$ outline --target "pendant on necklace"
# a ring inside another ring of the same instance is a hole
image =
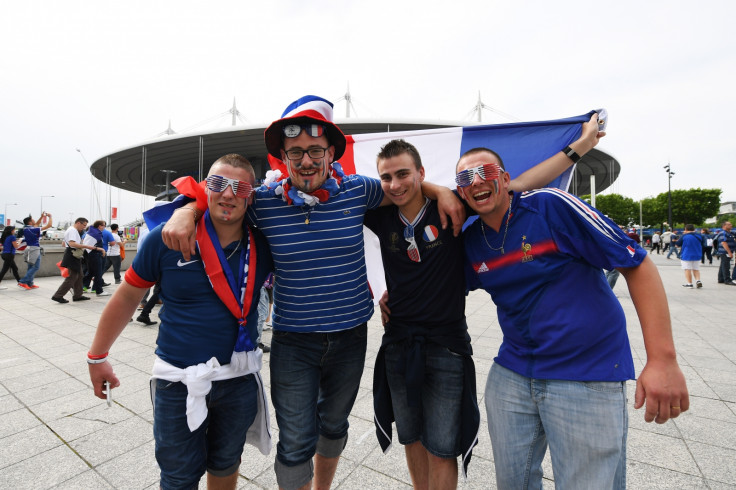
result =
[[[500,253],[503,255],[505,252],[503,246],[500,248]]]
[[[305,219],[305,224],[306,224],[308,225],[310,221],[308,217]]]

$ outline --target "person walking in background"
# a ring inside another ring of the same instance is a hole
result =
[[[110,228],[113,239],[109,240],[104,270],[103,271],[103,275],[112,265],[114,274],[115,284],[121,284],[121,275],[120,273],[122,260],[121,253],[122,248],[127,241],[118,234],[118,224],[112,224]]]
[[[675,229],[670,235],[669,250],[666,256],[668,260],[674,251],[677,258],[680,258],[680,252],[677,246],[677,242],[679,238],[676,231]]]
[[[712,265],[713,256],[712,258],[713,245],[714,241],[709,229],[703,228],[701,232],[703,240],[703,248],[701,258],[701,263],[705,264],[706,256],[709,262],[709,265]]]
[[[720,263],[718,275],[718,283],[732,286],[736,285],[732,280],[730,266],[734,250],[736,250],[736,238],[731,230],[733,226],[731,222],[727,221],[722,226],[722,230],[717,234],[718,246],[717,254],[720,256]]]
[[[15,236],[15,226],[6,226],[4,229],[0,238],[3,247],[2,254],[3,266],[0,275],[0,284],[8,270],[11,270],[15,278],[18,282],[18,286],[24,289],[31,289],[20,286],[20,278],[17,266],[15,263],[15,258],[16,250],[21,244]],[[0,289],[5,290],[8,288],[0,285]]]
[[[105,252],[103,245],[103,230],[105,226],[105,222],[101,220],[97,220],[90,227],[82,243],[92,246],[92,251],[88,253],[86,259],[88,270],[86,277],[84,279],[84,287],[89,288],[90,282],[92,285],[92,289],[98,297],[111,295],[103,290],[104,282],[102,276],[102,271],[104,262]]]
[[[680,256],[682,269],[685,271],[686,282],[682,287],[693,289],[693,275],[697,289],[703,287],[700,277],[699,264],[698,260],[702,257],[703,247],[702,235],[695,233],[695,226],[691,224],[686,224],[683,236],[679,239],[675,245],[681,248],[681,252]]]
[[[70,289],[73,289],[73,301],[89,300],[89,296],[84,296],[82,282],[83,278],[82,269],[82,258],[84,249],[91,250],[95,250],[95,246],[83,243],[80,234],[87,226],[88,221],[85,217],[80,217],[75,220],[75,223],[66,230],[63,240],[66,244],[66,248],[61,262],[61,266],[67,268],[69,272],[69,277],[68,275],[51,298],[52,300],[62,304],[70,302],[63,297]]]
[[[662,252],[663,254],[668,251],[668,250],[670,246],[672,233],[671,229],[668,229],[662,234],[661,239],[663,245]]]
[[[661,237],[661,233],[660,231],[656,231],[653,235],[651,240],[652,242],[652,246],[650,252],[650,253],[654,253],[655,249],[657,254],[660,254]]]
[[[30,215],[23,220],[24,225],[23,234],[27,247],[24,254],[25,261],[28,265],[27,271],[25,275],[19,282],[19,286],[28,289],[36,289],[39,287],[34,284],[34,278],[41,265],[41,255],[40,238],[43,231],[51,227],[53,223],[53,219],[51,214],[43,211],[38,221],[34,221]],[[48,217],[48,222],[43,226],[43,221],[44,217]]]

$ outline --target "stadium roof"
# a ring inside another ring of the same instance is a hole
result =
[[[254,166],[257,178],[263,178],[269,167],[266,157],[267,153],[263,137],[264,125],[234,126],[219,130],[208,130],[192,133],[169,135],[115,151],[101,157],[94,161],[90,169],[94,177],[103,182],[124,190],[163,198],[166,194],[167,181],[188,175],[201,179],[216,159],[228,153],[238,153],[248,158]],[[589,152],[578,162],[569,190],[576,195],[590,194],[590,175],[595,174],[596,194],[610,186],[620,174],[620,164],[614,157],[597,148]],[[406,121],[383,121],[349,119],[337,122],[346,135],[355,134],[405,131],[448,127],[469,126],[465,123]]]

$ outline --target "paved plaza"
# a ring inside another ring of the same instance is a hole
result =
[[[62,305],[49,300],[62,278],[52,277],[37,278],[38,290],[24,291],[6,276],[0,296],[0,486],[5,489],[150,489],[158,488],[158,470],[154,457],[151,404],[148,383],[158,325],[151,327],[131,322],[111,351],[111,360],[122,385],[115,390],[112,408],[92,395],[85,358],[100,314],[109,297]],[[736,320],[731,319],[736,303],[736,288],[716,284],[717,262],[702,269],[704,288],[690,291],[681,286],[685,279],[678,260],[653,255],[668,293],[679,362],[686,377],[691,397],[691,410],[663,425],[645,424],[642,411],[633,411],[634,383],[629,383],[630,426],[628,438],[628,489],[736,489]],[[343,489],[410,489],[410,480],[401,446],[396,442],[387,455],[382,454],[374,433],[371,387],[375,357],[383,330],[377,314],[369,324],[368,352],[359,395],[350,418],[349,440],[332,487]],[[477,371],[482,427],[467,479],[459,485],[465,489],[496,489],[492,456],[482,398],[487,374],[501,339],[494,306],[485,292],[470,294],[466,309]],[[267,457],[247,445],[242,458],[238,488],[277,488],[273,468],[275,450]],[[637,372],[642,369],[646,355],[635,310],[622,276],[615,289],[628,318],[631,341]],[[555,488],[548,456],[545,465],[545,488]],[[266,353],[263,372],[264,380],[269,383],[268,357]],[[270,332],[266,332],[264,342],[270,342]],[[273,419],[275,438],[279,434]],[[105,279],[113,283],[111,272]],[[157,319],[158,306],[151,318]]]

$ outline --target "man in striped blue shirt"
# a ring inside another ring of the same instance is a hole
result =
[[[277,178],[255,191],[254,201],[248,212],[248,219],[264,233],[271,248],[275,269],[272,348],[270,361],[272,398],[279,427],[279,439],[275,469],[279,486],[283,488],[310,488],[314,478],[316,487],[328,488],[332,482],[340,455],[347,442],[348,418],[357,395],[366,353],[367,322],[373,314],[373,302],[367,279],[362,227],[365,211],[391,203],[383,194],[379,180],[358,175],[344,176],[338,161],[346,149],[346,137],[332,121],[332,103],[316,96],[305,96],[291,104],[264,132],[269,155],[284,162],[289,174],[284,180]],[[194,226],[188,213],[175,213],[162,234],[169,247],[182,250],[185,256],[192,251]],[[460,231],[462,205],[449,189],[424,183],[421,190],[431,198],[438,199],[441,213],[455,212],[452,221]]]

